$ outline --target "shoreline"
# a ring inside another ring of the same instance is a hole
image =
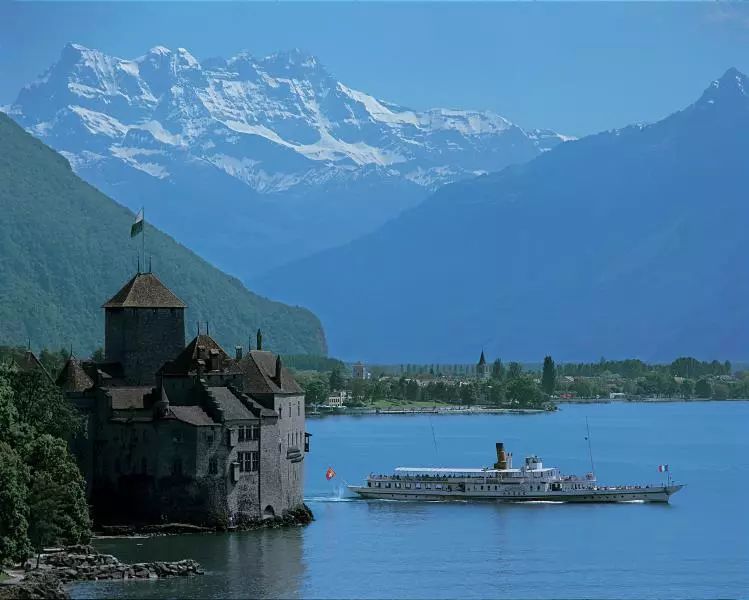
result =
[[[554,410],[523,408],[499,408],[483,406],[450,406],[422,407],[394,406],[390,408],[336,408],[307,412],[305,417],[314,418],[321,418],[331,416],[390,415],[417,415],[422,414],[433,415],[470,414],[474,415],[483,414],[537,414],[554,412],[563,405],[574,404],[610,404],[614,403],[627,404],[685,403],[706,402],[745,402],[749,400],[744,398],[719,399],[707,398],[652,398],[591,398],[559,399],[554,401],[555,406]]]
[[[545,409],[501,408],[485,407],[457,407],[411,408],[394,406],[393,408],[380,409],[376,408],[349,408],[310,412],[306,413],[305,417],[348,416],[371,415],[416,415],[420,414],[437,415],[464,414],[533,414],[553,412]]]

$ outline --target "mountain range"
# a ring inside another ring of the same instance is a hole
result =
[[[8,113],[34,135],[66,156],[76,173],[131,210],[146,206],[146,218],[211,262],[244,279],[319,250],[339,245],[372,231],[407,208],[415,206],[440,186],[526,161],[552,148],[568,138],[548,130],[526,130],[491,112],[438,109],[418,111],[391,104],[338,82],[315,57],[294,49],[258,59],[245,52],[228,59],[214,58],[199,60],[182,47],[174,51],[158,45],[136,59],[122,59],[73,43],[65,46],[58,60],[36,81],[22,89]]]
[[[429,198],[361,239],[273,270],[257,280],[255,287],[278,298],[312,308],[324,323],[334,355],[384,362],[449,362],[476,358],[483,349],[488,356],[539,361],[546,353],[565,361],[636,356],[648,360],[670,360],[677,356],[746,358],[749,335],[749,278],[747,274],[749,207],[749,78],[731,68],[711,84],[696,102],[656,123],[631,126],[564,143],[524,164],[443,187]],[[341,276],[336,289],[331,264]]]
[[[115,294],[136,272],[141,239],[130,240],[129,231],[135,215],[74,175],[67,160],[32,136],[0,112],[0,281],[0,345],[17,345],[69,349],[82,358],[103,345],[104,321],[101,305]],[[193,338],[199,320],[204,331],[208,320],[211,334],[230,352],[235,344],[244,344],[259,326],[269,348],[282,353],[326,354],[327,346],[319,320],[309,311],[269,300],[248,291],[239,280],[223,273],[157,229],[146,224],[146,249],[153,272],[187,304],[186,337]]]

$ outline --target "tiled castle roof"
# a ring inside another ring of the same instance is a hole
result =
[[[57,378],[56,383],[65,392],[83,392],[93,387],[94,382],[85,371],[81,363],[76,357],[71,355],[66,362],[63,368]]]
[[[210,360],[212,353],[218,353],[220,369],[223,372],[229,372],[234,371],[238,373],[234,362],[218,343],[207,334],[200,334],[193,339],[175,359],[166,363],[160,368],[159,373],[166,375],[186,375],[196,371],[201,349],[206,354],[202,357],[206,364],[205,369],[210,372]]]
[[[245,377],[245,392],[252,394],[300,394],[304,393],[289,371],[282,365],[280,357],[269,351],[252,350],[238,364]]]
[[[138,273],[121,288],[109,301],[104,304],[102,308],[186,308],[185,304],[172,292],[152,273]]]
[[[26,372],[38,372],[43,374],[52,382],[52,378],[49,373],[37,357],[31,350],[27,350],[22,357],[17,359],[14,361],[19,370]]]

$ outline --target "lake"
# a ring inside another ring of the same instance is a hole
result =
[[[749,402],[567,404],[555,413],[528,415],[336,416],[308,420],[312,451],[306,458],[306,498],[317,520],[308,527],[297,529],[96,541],[97,547],[127,562],[195,558],[207,568],[206,576],[177,580],[80,583],[70,590],[75,598],[226,598],[230,597],[285,598],[662,598],[749,597],[749,520],[745,503],[749,492]],[[370,472],[389,472],[394,466],[487,466],[495,461],[494,441],[503,441],[517,464],[528,454],[539,454],[548,466],[557,466],[567,473],[583,474],[591,469],[585,433],[585,417],[590,423],[594,466],[600,483],[657,483],[663,480],[656,465],[667,462],[675,480],[688,484],[667,505],[634,503],[603,505],[459,503],[452,504],[358,500],[345,497],[343,484],[362,480]],[[330,465],[338,474],[330,483],[323,476]]]

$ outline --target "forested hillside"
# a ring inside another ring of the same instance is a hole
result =
[[[0,344],[26,344],[29,338],[33,348],[73,347],[74,352],[83,357],[103,344],[103,305],[135,272],[141,240],[128,237],[135,215],[74,175],[67,160],[31,136],[4,114],[0,113],[0,338]],[[210,333],[228,348],[246,341],[249,334],[261,326],[269,348],[284,353],[326,354],[326,342],[319,320],[309,311],[275,302],[249,292],[238,280],[223,273],[168,236],[146,224],[147,255],[152,258],[153,272],[187,304],[188,339],[199,321],[210,321]],[[230,214],[215,214],[216,221],[232,219]],[[262,256],[246,256],[245,261],[264,260]]]

